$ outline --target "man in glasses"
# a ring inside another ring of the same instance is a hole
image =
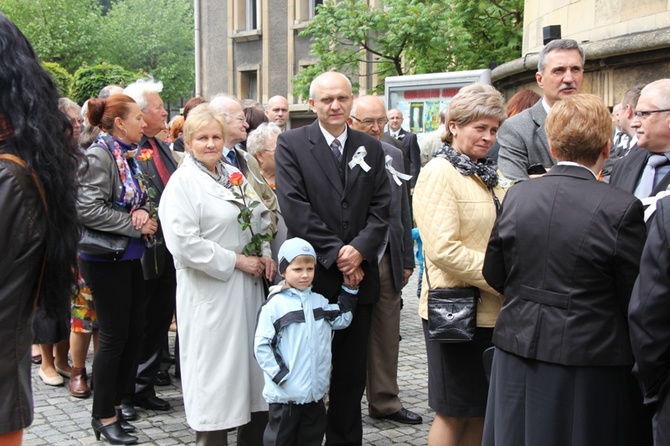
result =
[[[382,147],[387,157],[387,174],[391,188],[390,218],[386,237],[378,252],[380,281],[381,287],[379,301],[373,305],[368,344],[367,375],[366,393],[369,415],[374,418],[390,419],[397,422],[409,424],[420,424],[422,420],[421,416],[404,408],[400,400],[397,379],[400,332],[401,290],[406,284],[414,269],[413,243],[411,232],[412,224],[407,193],[407,179],[400,176],[404,171],[403,155],[401,150],[382,141]],[[385,105],[379,98],[372,96],[362,96],[355,100],[350,115],[349,123],[352,128],[369,134],[380,141],[387,121]]]
[[[635,133],[638,147],[645,150],[634,150],[616,164],[613,169],[610,183],[620,188],[635,194],[641,200],[667,190],[670,183],[670,79],[661,79],[649,84],[642,89],[639,99],[635,108],[630,126]]]
[[[277,197],[263,178],[257,160],[237,145],[247,140],[248,125],[241,103],[236,97],[218,93],[210,102],[211,106],[224,117],[227,125],[223,153],[223,161],[239,169],[262,200],[264,205],[271,211],[271,224],[269,228],[270,235],[274,235],[277,230]]]

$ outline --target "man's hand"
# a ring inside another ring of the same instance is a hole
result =
[[[413,269],[410,269],[407,268],[403,269],[403,277],[402,286],[403,288],[406,284],[407,286],[408,281],[411,276],[413,272]]]
[[[363,256],[361,254],[357,249],[350,245],[344,245],[340,250],[336,261],[338,269],[345,275],[352,275],[357,268],[359,267],[363,260]]]

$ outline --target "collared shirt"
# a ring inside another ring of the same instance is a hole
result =
[[[344,131],[337,137],[332,135],[322,126],[319,121],[319,126],[322,133],[329,147],[331,146],[332,142],[336,139],[340,140],[341,145],[342,155],[344,155],[344,149],[345,145],[348,135],[348,126],[345,125]],[[225,151],[224,154],[225,156]]]
[[[563,165],[574,166],[583,168],[587,170],[593,175],[596,180],[597,178],[597,174],[591,170],[591,169],[584,165],[580,164],[576,162],[568,161],[560,161],[556,164],[559,165]]]
[[[663,165],[657,167],[655,171],[654,182],[654,190],[661,181],[670,171],[670,152],[666,152],[664,153],[653,153],[659,155],[663,155],[669,160]]]
[[[551,106],[549,106],[549,105],[544,97],[542,99],[542,103],[544,110],[548,115],[551,110]]]

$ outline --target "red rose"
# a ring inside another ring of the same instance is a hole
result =
[[[142,149],[140,153],[136,158],[140,160],[141,161],[148,161],[152,159],[153,154],[152,149]]]
[[[229,179],[230,183],[234,185],[235,186],[241,186],[243,182],[244,177],[243,176],[240,172],[235,172],[230,175]]]

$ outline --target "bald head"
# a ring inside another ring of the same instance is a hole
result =
[[[346,123],[349,116],[353,100],[352,87],[348,78],[340,73],[334,72],[328,72],[320,75],[313,80],[310,86],[310,93],[309,104],[313,112],[315,113],[320,124],[327,132],[336,137],[342,134],[346,127]]]
[[[289,105],[287,99],[282,96],[278,95],[270,98],[268,101],[265,113],[268,118],[269,122],[273,122],[279,126],[283,130],[285,130],[287,120],[289,116]]]
[[[385,124],[387,123],[386,110],[385,105],[381,99],[375,96],[366,95],[368,96],[362,96],[354,100],[349,121],[352,128],[367,133],[380,140],[383,134]]]

